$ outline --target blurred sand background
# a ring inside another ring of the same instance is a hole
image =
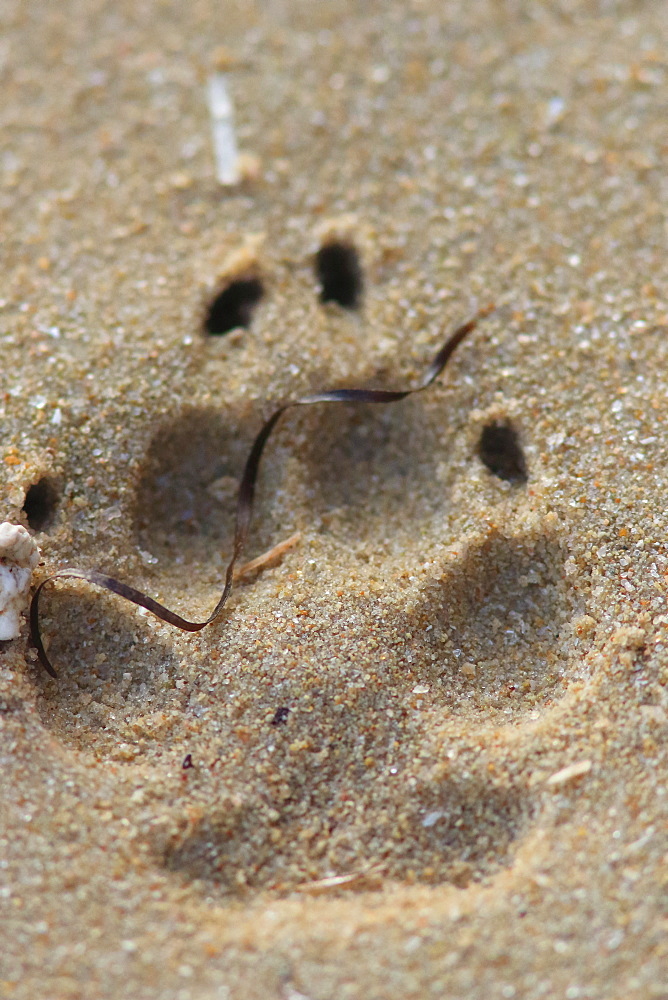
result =
[[[668,27],[665,4],[639,0],[336,2],[0,2],[0,519],[29,525],[44,555],[35,579],[66,566],[102,568],[190,616],[204,616],[217,601],[231,536],[234,492],[250,442],[278,401],[320,388],[345,385],[403,386],[418,378],[450,329],[488,302],[497,303],[431,390],[385,409],[315,407],[287,416],[267,449],[248,559],[301,531],[281,563],[238,585],[223,622],[195,636],[177,632],[86,584],[62,583],[49,590],[43,625],[59,682],[40,672],[23,636],[0,647],[0,997],[175,1000],[404,1000],[408,998],[668,998],[667,593],[668,258],[666,254]],[[245,176],[227,189],[216,183],[205,83],[214,70],[226,73]],[[333,233],[357,249],[364,281],[359,309],[321,303],[313,256]],[[263,293],[246,329],[221,338],[201,332],[213,294],[239,275],[261,283]]]

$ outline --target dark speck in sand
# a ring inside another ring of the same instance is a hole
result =
[[[279,707],[276,711],[271,721],[271,725],[278,726],[287,723],[288,718],[290,710],[288,707]]]

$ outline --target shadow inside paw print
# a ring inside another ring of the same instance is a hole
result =
[[[320,288],[320,299],[321,303],[335,302],[343,308],[351,310],[358,309],[361,303],[364,286],[363,272],[357,251],[352,242],[341,240],[329,240],[320,247],[315,258],[315,269]]]
[[[487,469],[496,477],[507,482],[517,484],[525,484],[528,479],[528,475],[526,459],[517,433],[509,422],[493,421],[483,427],[478,446],[478,456]]]
[[[138,548],[157,561],[159,574],[174,572],[181,580],[184,566],[197,570],[212,564],[220,568],[231,552],[235,520],[237,493],[253,430],[257,430],[257,421],[235,412],[224,413],[209,407],[195,407],[178,414],[162,426],[153,437],[136,487],[134,509],[134,532]],[[271,497],[260,490],[254,522],[253,545],[259,545],[272,538]]]
[[[450,882],[461,887],[485,877],[506,863],[514,841],[523,831],[533,812],[531,803],[524,792],[475,774],[419,783],[409,792],[400,775],[381,785],[364,801],[343,791],[336,779],[328,802],[310,802],[303,787],[299,798],[276,807],[267,807],[266,796],[256,802],[222,801],[193,822],[181,822],[181,831],[152,841],[162,866],[186,879],[206,882],[208,892],[216,890],[227,896],[267,890],[285,892],[343,872],[375,873],[384,881],[416,881],[431,884]],[[362,877],[359,888],[366,888]]]
[[[565,645],[569,622],[583,611],[585,595],[568,586],[563,569],[565,554],[556,536],[512,534],[509,538],[494,530],[486,536],[462,545],[462,556],[428,584],[406,623],[414,638],[408,655],[414,671],[422,671],[423,677],[435,686],[451,711],[502,711],[504,715],[520,713],[555,696],[567,680]]]
[[[60,630],[54,631],[49,651],[63,667],[57,684],[40,670],[35,678],[38,686],[37,708],[44,725],[67,746],[105,756],[115,753],[120,742],[130,736],[126,730],[135,720],[182,709],[187,693],[174,687],[179,663],[169,645],[158,638],[154,627],[104,595],[70,593],[57,594]],[[148,667],[149,662],[160,664],[157,669]]]
[[[437,426],[422,396],[404,401],[395,407],[381,408],[366,405],[340,407],[337,413],[323,406],[305,419],[307,444],[300,457],[303,462],[307,491],[311,498],[312,510],[333,530],[352,542],[394,542],[400,537],[409,543],[415,525],[437,513],[447,518],[448,501],[447,488],[436,484],[438,466],[448,448],[444,443],[445,432]]]
[[[60,492],[58,483],[52,476],[42,476],[39,480],[31,485],[26,491],[23,511],[29,528],[37,532],[46,531],[51,528],[57,516]]]
[[[203,325],[205,334],[221,336],[235,329],[249,327],[255,310],[264,296],[264,287],[260,277],[250,274],[224,284],[207,307]]]

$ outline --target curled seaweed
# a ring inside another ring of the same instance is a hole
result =
[[[57,678],[57,674],[47,655],[41,635],[39,602],[43,589],[56,579],[77,579],[86,581],[145,609],[159,619],[184,631],[193,632],[200,630],[218,620],[230,595],[235,575],[235,568],[249,536],[256,482],[263,451],[274,428],[284,413],[293,408],[321,403],[363,403],[386,404],[400,401],[429,387],[441,373],[458,345],[476,328],[478,320],[490,313],[494,307],[490,306],[481,310],[471,319],[457,328],[438,352],[417,386],[402,390],[366,389],[336,389],[313,394],[283,404],[266,421],[255,439],[246,462],[237,498],[235,530],[232,554],[227,566],[223,591],[217,604],[207,619],[201,622],[193,622],[183,618],[140,591],[114,578],[95,570],[65,569],[50,575],[37,588],[32,598],[30,609],[30,635],[40,663],[51,677]]]

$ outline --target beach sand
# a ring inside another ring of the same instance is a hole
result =
[[[62,581],[45,590],[43,632],[58,681],[42,671],[24,633],[0,646],[0,996],[9,1000],[255,1000],[405,1000],[409,998],[668,998],[668,729],[667,372],[666,107],[668,24],[661,3],[491,1],[178,3],[78,0],[41,4],[0,2],[0,206],[0,519],[28,526],[43,552],[35,583],[64,567],[104,570],[197,620],[217,603],[232,540],[235,491],[252,438],[279,402],[327,387],[416,385],[449,332],[485,305],[495,303],[431,389],[389,407],[319,405],[286,414],[266,449],[246,560],[299,533],[279,562],[240,581],[220,622],[194,635],[180,632],[84,582]],[[206,84],[213,71],[226,73],[245,176],[232,188],[216,182]],[[357,309],[321,301],[315,254],[334,238],[357,251],[362,289]],[[220,337],[202,332],[210,301],[234,279],[252,281],[257,301],[243,300],[248,327]]]

